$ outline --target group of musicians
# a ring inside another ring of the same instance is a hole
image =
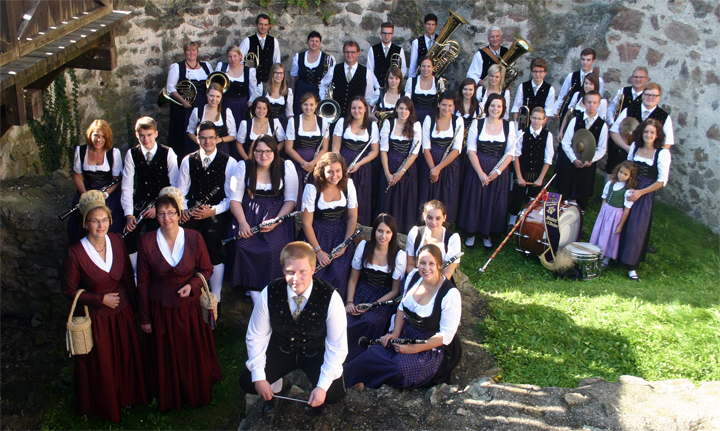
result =
[[[112,146],[112,131],[99,119],[87,131],[87,146],[77,147],[74,166],[78,203],[87,190],[102,189],[110,223],[105,232],[120,233],[139,285],[148,263],[138,265],[138,255],[151,240],[172,267],[190,249],[205,248],[196,264],[220,302],[227,264],[231,289],[244,289],[254,307],[247,334],[248,363],[240,382],[244,390],[265,398],[264,413],[273,413],[293,385],[283,376],[297,367],[303,369],[315,386],[308,403],[316,408],[339,401],[347,386],[361,383],[375,388],[385,383],[408,389],[447,381],[461,354],[456,334],[460,319],[460,298],[451,276],[459,261],[461,237],[446,227],[454,224],[466,234],[465,245],[472,248],[479,234],[486,249],[492,249],[491,237],[502,235],[527,201],[541,189],[555,157],[555,140],[546,126],[551,117],[561,123],[554,187],[585,210],[591,195],[597,162],[608,154],[606,173],[628,158],[644,165],[646,178],[670,167],[659,165],[658,153],[641,153],[620,127],[625,118],[635,118],[642,128],[660,123],[666,149],[674,144],[671,117],[658,106],[662,92],[643,66],[634,69],[631,86],[619,89],[609,104],[602,98],[604,81],[594,70],[595,50],[582,50],[580,70],[568,74],[558,92],[544,80],[549,65],[542,57],[531,60],[530,79],[518,86],[513,105],[502,59],[507,52],[499,26],[488,29],[488,45],[475,54],[466,77],[453,93],[434,73],[437,59],[430,55],[434,44],[442,44],[435,32],[439,20],[433,13],[424,17],[425,34],[412,41],[409,66],[403,48],[393,43],[394,25],[381,24],[381,42],[371,47],[365,66],[358,63],[359,43],[344,42],[342,64],[321,50],[322,36],[314,30],[307,37],[308,49],[293,56],[289,79],[280,60],[280,40],[270,35],[270,17],[261,13],[256,20],[257,32],[227,50],[227,60],[214,67],[198,59],[199,43],[185,44],[185,59],[171,66],[165,91],[171,102],[168,146],[157,143],[158,127],[151,117],[138,118],[135,128],[138,143],[122,157]],[[347,360],[350,328],[363,328],[378,342]],[[595,139],[595,152],[581,159],[572,137],[586,128]],[[75,243],[83,226],[89,233],[98,212],[81,210],[70,223]],[[371,238],[356,247],[353,241],[357,223],[373,227]],[[181,284],[181,298],[198,294],[193,270]],[[302,212],[302,242],[295,242],[294,211]],[[633,271],[646,253],[644,248],[624,264]],[[409,233],[407,251],[397,249],[397,233]],[[185,246],[186,238],[185,231],[198,231],[200,243]],[[358,309],[358,297],[382,306]],[[187,80],[194,86],[195,100],[186,99]],[[629,232],[647,243],[647,229]],[[169,307],[199,307],[197,300]],[[83,241],[83,246],[94,263],[98,259]],[[213,71],[222,72],[221,81],[212,80]],[[371,287],[379,290],[375,296],[362,291]],[[117,289],[132,289],[118,281]]]

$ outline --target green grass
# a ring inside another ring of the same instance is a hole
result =
[[[674,208],[656,200],[650,243],[658,250],[637,268],[642,282],[629,280],[626,271],[610,266],[598,279],[579,282],[557,280],[541,265],[536,257],[526,257],[515,250],[514,240],[510,240],[482,275],[477,271],[489,258],[491,252],[475,249],[468,252],[462,263],[462,270],[479,291],[489,297],[489,315],[477,328],[485,345],[503,370],[504,382],[573,387],[584,377],[601,377],[612,382],[625,373],[651,380],[687,378],[696,383],[720,379],[720,317],[719,298],[720,240],[708,228],[697,223]],[[600,205],[592,205],[585,214],[585,226],[589,236]]]
[[[245,404],[244,395],[238,385],[238,379],[243,370],[246,357],[244,338],[244,331],[221,323],[214,331],[214,339],[224,380],[213,385],[212,401],[209,405],[192,409],[188,407],[181,411],[169,410],[161,413],[157,407],[157,400],[146,406],[135,406],[130,409],[122,409],[122,420],[116,424],[99,419],[78,416],[73,391],[73,375],[71,367],[67,367],[62,370],[58,379],[61,383],[48,390],[48,405],[41,424],[42,430],[87,429],[132,430],[169,430],[173,429],[188,430],[237,430],[240,416],[244,414]]]

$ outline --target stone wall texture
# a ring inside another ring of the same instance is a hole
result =
[[[664,92],[661,107],[671,113],[675,123],[676,144],[673,150],[673,167],[669,186],[658,192],[661,198],[677,206],[697,220],[720,232],[720,164],[718,146],[720,139],[718,48],[720,29],[720,6],[714,0],[633,0],[612,2],[587,0],[489,0],[483,1],[461,0],[323,0],[316,6],[316,0],[198,0],[120,0],[114,7],[134,12],[132,18],[117,32],[118,68],[112,72],[80,71],[85,119],[83,127],[95,118],[103,118],[110,122],[116,134],[124,134],[126,116],[151,115],[160,122],[160,137],[166,136],[168,109],[155,106],[157,95],[165,82],[170,63],[183,59],[182,44],[196,39],[203,42],[199,57],[214,63],[224,58],[225,50],[254,31],[254,17],[261,12],[270,13],[274,23],[271,33],[282,40],[282,62],[289,68],[293,54],[304,49],[307,33],[317,29],[323,36],[323,48],[341,60],[342,41],[353,39],[359,41],[362,51],[360,62],[364,64],[369,47],[379,41],[379,24],[389,20],[396,25],[395,42],[401,44],[409,55],[411,39],[421,33],[422,16],[431,11],[439,16],[438,32],[447,19],[449,9],[455,10],[471,23],[460,28],[453,37],[464,49],[446,74],[452,84],[463,78],[475,51],[486,44],[486,31],[490,25],[502,26],[506,45],[512,42],[512,33],[519,33],[535,47],[535,53],[522,57],[516,65],[522,73],[515,86],[528,78],[529,61],[536,55],[546,58],[551,66],[546,80],[558,90],[566,73],[579,68],[579,52],[586,47],[594,47],[599,54],[597,63],[606,82],[604,97],[610,98],[620,86],[628,85],[633,68],[639,65],[649,67],[651,80],[662,85]],[[21,174],[21,168],[3,169],[13,151],[6,151],[4,140],[0,160],[0,175],[11,177]],[[32,164],[25,164],[28,171],[35,170]],[[322,20],[331,14],[328,26]],[[298,7],[298,3],[308,3],[306,8]]]

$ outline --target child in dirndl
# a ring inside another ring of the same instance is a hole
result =
[[[637,186],[638,167],[631,161],[626,161],[616,166],[609,181],[605,185],[602,196],[603,202],[592,232],[590,243],[598,246],[604,254],[602,265],[603,269],[608,266],[610,259],[617,259],[620,235],[629,215],[633,202],[628,200],[628,193]]]

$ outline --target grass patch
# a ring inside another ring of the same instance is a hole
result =
[[[478,290],[490,298],[490,311],[487,319],[478,326],[486,347],[504,370],[504,381],[549,386],[575,387],[581,378],[600,377],[612,382],[625,373],[651,380],[687,378],[696,383],[720,379],[720,318],[718,277],[720,272],[720,240],[708,228],[695,222],[675,208],[656,200],[650,243],[657,249],[638,269],[642,282],[631,281],[624,270],[612,266],[597,279],[580,282],[557,280],[541,265],[536,257],[526,257],[515,251],[514,239],[509,242],[483,275],[476,272],[490,257],[490,252],[476,249],[467,251],[461,266]],[[600,206],[595,203],[584,215],[588,239]],[[597,186],[603,185],[598,177]]]

